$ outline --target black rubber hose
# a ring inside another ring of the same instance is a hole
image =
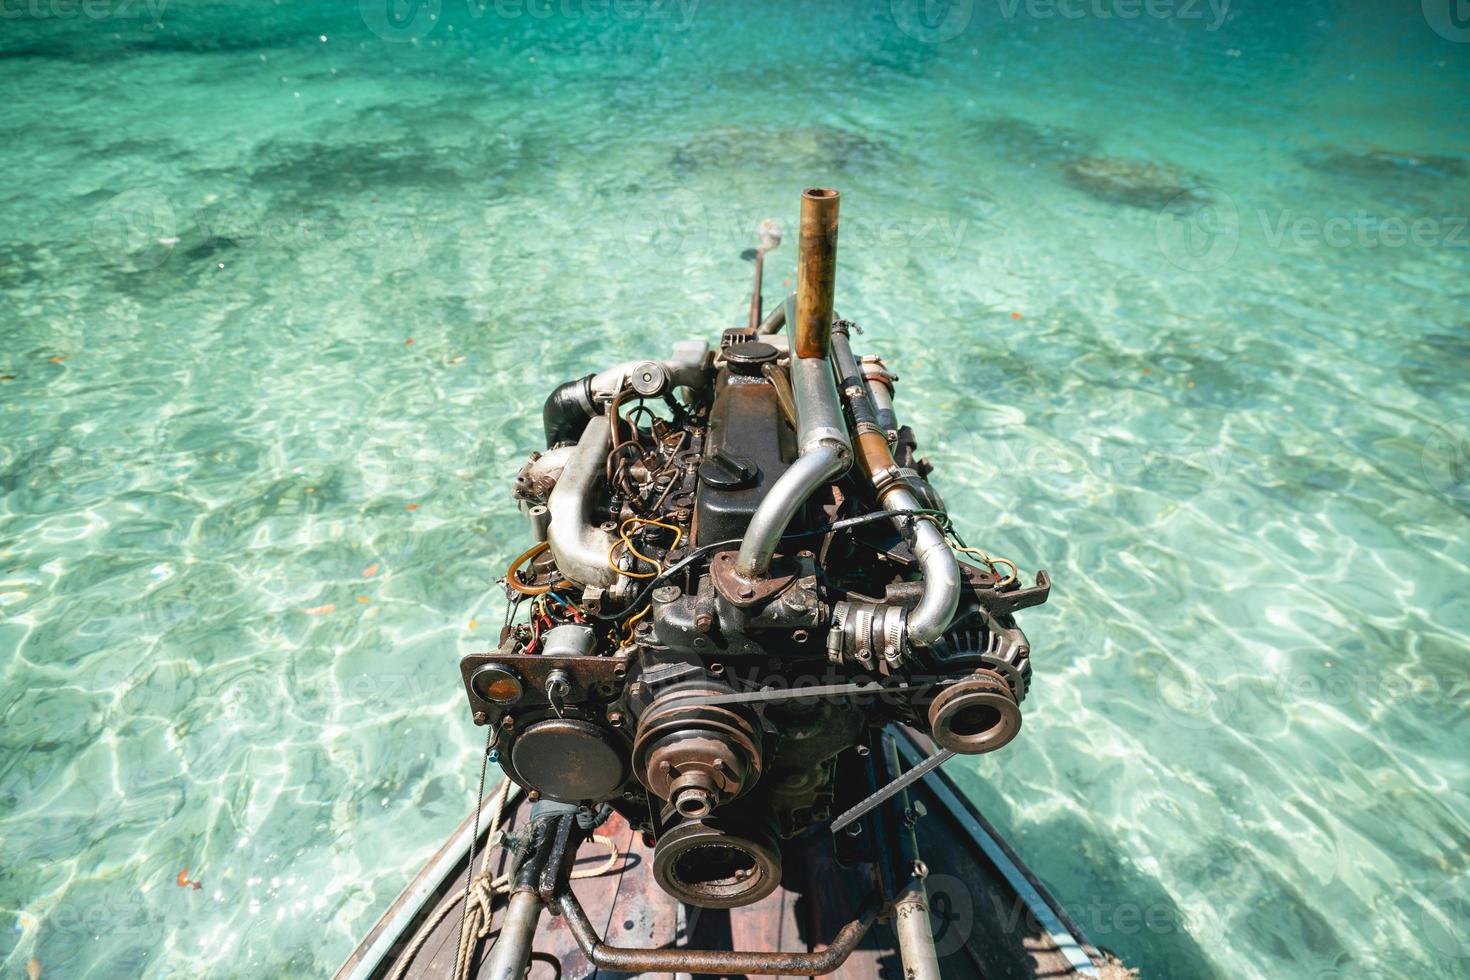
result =
[[[547,449],[575,443],[580,437],[587,424],[598,411],[592,396],[591,383],[594,375],[589,374],[577,380],[565,382],[555,388],[547,398],[543,407],[543,420]]]

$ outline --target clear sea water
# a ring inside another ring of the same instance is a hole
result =
[[[1470,30],[1447,3],[1108,0],[717,4],[709,0],[298,3],[13,0],[0,16],[0,915],[0,973],[18,977],[34,957],[47,977],[327,975],[471,804],[480,742],[463,709],[456,658],[491,643],[501,612],[493,583],[526,540],[506,483],[539,436],[539,404],[553,382],[740,322],[755,224],[768,215],[792,224],[800,187],[828,183],[844,191],[839,306],[901,375],[899,405],[938,467],[936,480],[968,538],[1056,579],[1052,603],[1025,616],[1038,669],[1023,736],[1003,753],[949,767],[1092,936],[1152,977],[1403,978],[1470,976],[1470,229]],[[772,259],[772,290],[795,260],[790,243]]]

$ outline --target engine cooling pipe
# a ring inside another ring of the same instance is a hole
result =
[[[548,499],[550,518],[547,537],[552,555],[561,574],[581,585],[607,588],[615,584],[619,576],[608,564],[608,554],[614,543],[613,535],[592,521],[592,509],[598,480],[602,478],[611,442],[610,424],[606,415],[598,415],[587,422],[578,441]]]
[[[558,385],[547,398],[543,406],[543,423],[547,449],[574,444],[591,418],[597,414],[597,407],[593,398],[591,383],[594,377],[591,373],[581,378]]]
[[[641,397],[660,396],[681,387],[700,389],[707,385],[708,342],[690,339],[676,345],[671,358],[664,360],[627,361],[593,374],[557,385],[543,404],[543,425],[548,449],[572,445],[578,441],[589,421],[600,413],[599,402],[610,399],[629,383]]]
[[[833,189],[807,189],[802,196],[797,291],[787,299],[785,319],[793,324],[790,373],[797,414],[798,458],[775,482],[754,513],[741,543],[736,564],[737,573],[748,580],[766,577],[777,545],[793,518],[815,491],[844,474],[852,457],[852,444],[843,416],[828,355],[831,339],[839,193]]]
[[[927,518],[913,518],[894,515],[894,524],[910,543],[925,585],[919,603],[896,623],[888,610],[869,610],[884,632],[883,642],[876,644],[890,657],[896,657],[907,643],[926,648],[940,638],[953,620],[959,601],[960,577],[957,559],[935,522]],[[851,350],[848,323],[839,320],[831,330],[831,352],[856,432],[858,464],[874,487],[881,506],[890,511],[909,511],[924,508],[910,486],[906,473],[898,468]],[[865,614],[850,621],[861,623],[869,619]],[[867,646],[866,641],[859,639],[860,646]]]

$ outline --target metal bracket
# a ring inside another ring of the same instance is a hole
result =
[[[798,572],[778,556],[773,560],[770,574],[762,578],[748,579],[740,575],[736,568],[737,550],[716,552],[710,563],[710,574],[716,589],[725,600],[740,608],[748,608],[766,602],[786,589],[798,578]]]

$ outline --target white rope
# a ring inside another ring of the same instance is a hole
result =
[[[500,827],[511,784],[510,779],[503,779],[494,801],[486,846],[480,872],[474,877],[468,889],[461,889],[450,896],[419,930],[411,944],[399,960],[389,980],[401,980],[434,930],[463,900],[469,905],[457,952],[455,980],[469,980],[473,970],[472,950],[476,943],[490,935],[495,896],[509,892],[509,876],[491,877],[490,856],[496,850],[495,837]],[[604,835],[594,834],[592,838],[610,851],[607,861],[595,868],[575,871],[569,877],[575,880],[597,877],[615,870],[622,855],[614,840]]]

